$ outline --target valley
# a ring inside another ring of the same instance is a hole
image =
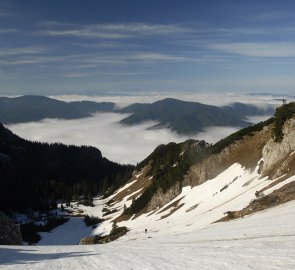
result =
[[[240,269],[250,269],[255,264],[256,269],[265,268],[266,264],[268,269],[292,269],[295,264],[292,254],[294,248],[291,244],[295,236],[293,218],[295,171],[294,167],[295,135],[294,103],[288,103],[276,109],[274,117],[268,120],[240,130],[214,144],[192,139],[179,143],[160,144],[152,153],[134,167],[126,167],[103,161],[106,168],[117,165],[118,173],[125,171],[125,180],[115,176],[115,185],[109,185],[100,196],[96,196],[91,200],[76,188],[71,198],[59,205],[60,209],[51,211],[69,218],[67,222],[46,232],[37,232],[42,239],[28,246],[0,246],[4,269],[23,267],[29,267],[28,263],[33,263],[33,267],[46,269],[91,268],[99,269],[108,265],[109,269],[115,269],[124,261],[123,269],[134,269],[166,267],[172,269],[194,268],[196,264],[206,268],[213,265],[214,269],[231,269],[238,263]],[[11,167],[16,157],[21,158],[32,146],[36,149],[50,149],[51,145],[31,143],[16,136],[1,126],[2,144],[2,168],[9,156]],[[23,146],[26,151],[16,152],[6,146],[10,144]],[[75,151],[94,151],[100,161],[101,153],[97,150],[77,147]],[[112,260],[115,255],[120,259]],[[64,145],[55,145],[63,149]],[[73,199],[80,195],[80,200]],[[89,223],[86,227],[86,216]]]
[[[248,270],[295,270],[295,264],[295,35],[295,0],[261,0],[257,1],[217,0],[151,0],[147,1],[125,0],[94,1],[90,0],[0,0],[0,270]]]

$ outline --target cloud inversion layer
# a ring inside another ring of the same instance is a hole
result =
[[[135,164],[141,161],[147,156],[160,144],[166,144],[169,142],[181,142],[190,138],[185,136],[181,136],[167,129],[147,130],[145,129],[155,124],[154,122],[148,122],[144,124],[128,127],[124,127],[116,123],[127,116],[111,113],[99,113],[92,117],[75,120],[66,120],[48,119],[38,122],[34,122],[23,124],[8,125],[7,127],[20,136],[26,139],[45,142],[59,142],[67,144],[84,145],[91,145],[99,148],[104,156],[113,161],[121,163],[130,163]],[[225,136],[237,130],[236,128],[224,128],[220,127],[216,128],[212,127],[193,137],[196,139],[203,139],[211,142],[215,142]]]

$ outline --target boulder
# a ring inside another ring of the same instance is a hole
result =
[[[21,245],[23,244],[22,237],[19,226],[14,224],[13,221],[8,218],[4,213],[0,212],[0,245]]]

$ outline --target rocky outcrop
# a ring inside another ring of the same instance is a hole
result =
[[[271,137],[271,129],[268,125],[260,131],[250,135],[246,136],[241,140],[235,142],[223,149],[220,153],[211,155],[202,161],[202,162],[192,166],[184,179],[183,185],[186,186],[188,185],[193,186],[199,185],[210,179],[215,177],[226,169],[230,166],[235,163],[239,163],[243,166],[248,169],[254,169],[257,165],[262,156],[262,150],[266,143]]]
[[[147,207],[147,210],[145,211],[149,212],[161,207],[168,203],[175,198],[181,193],[181,188],[180,184],[178,184],[172,187],[165,193],[160,189],[154,194],[152,198]]]
[[[181,192],[183,186],[197,186],[214,177],[221,173],[230,166],[235,163],[239,163],[248,169],[254,169],[262,156],[262,150],[265,145],[271,138],[272,130],[270,126],[266,126],[260,131],[254,132],[253,134],[245,136],[242,140],[237,141],[224,148],[220,153],[210,155],[202,161],[190,167],[183,179],[170,188],[165,193],[159,188],[150,201],[146,210],[147,212],[152,211],[165,205],[178,196]],[[200,144],[196,144],[193,149],[196,151],[201,151],[208,146],[207,144],[201,145],[203,147],[196,147]]]
[[[81,239],[79,245],[84,245],[101,244],[105,244],[114,241],[123,236],[128,232],[128,229],[125,227],[115,227],[108,236],[101,236],[95,235],[97,236],[91,236],[85,237]]]
[[[272,169],[275,165],[281,162],[289,156],[295,149],[295,118],[290,118],[292,119],[287,120],[284,125],[283,128],[283,132],[284,136],[282,141],[280,142],[276,142],[273,138],[268,141],[264,147],[262,151],[262,155],[264,162],[263,167],[263,171],[268,171]],[[277,172],[276,177],[280,176]]]
[[[0,245],[23,245],[21,233],[19,227],[13,223],[13,221],[8,218],[4,213],[0,212]]]

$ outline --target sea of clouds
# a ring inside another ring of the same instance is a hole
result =
[[[35,122],[7,125],[8,128],[18,135],[29,140],[45,142],[59,142],[67,144],[82,145],[90,145],[99,148],[104,156],[109,159],[121,163],[128,163],[135,164],[139,162],[149,155],[159,144],[166,144],[170,142],[181,142],[190,138],[203,139],[210,142],[214,142],[238,129],[234,127],[211,127],[203,132],[190,137],[186,136],[182,136],[168,129],[158,129],[154,130],[146,129],[157,123],[154,122],[147,122],[143,124],[127,127],[117,123],[127,115],[111,113],[97,113],[91,117],[80,119],[71,120],[51,119],[46,119],[41,121]]]
[[[135,164],[139,162],[149,155],[159,144],[166,144],[170,142],[181,142],[191,138],[195,139],[204,140],[210,143],[214,143],[239,129],[238,127],[208,127],[201,132],[192,136],[182,136],[174,132],[167,128],[152,130],[148,128],[156,124],[155,122],[146,122],[142,124],[133,126],[123,126],[119,124],[119,121],[128,115],[113,113],[97,113],[90,117],[72,120],[54,119],[46,119],[36,122],[8,125],[7,127],[20,136],[29,140],[45,142],[59,142],[67,144],[95,146],[102,151],[103,156],[113,161],[121,163],[128,163]],[[203,93],[193,94],[161,94],[150,95],[106,96],[80,96],[74,95],[58,96],[54,96],[54,98],[66,101],[83,100],[90,100],[99,102],[106,101],[117,103],[118,107],[123,107],[133,103],[142,102],[150,103],[167,97],[171,97],[189,101],[195,101],[207,104],[216,105],[227,105],[234,102],[251,103],[262,107],[268,104],[281,104],[280,100],[270,95],[254,96],[249,95],[225,93],[221,94],[207,94]],[[254,116],[244,119],[254,123],[270,118],[269,114],[264,116]]]
[[[276,95],[268,94],[254,95],[239,93],[209,93],[199,92],[195,93],[187,92],[182,93],[180,92],[161,92],[147,93],[143,92],[138,94],[131,93],[128,95],[121,95],[119,94],[91,96],[83,95],[63,95],[49,96],[52,98],[58,99],[66,102],[75,101],[87,100],[99,102],[111,102],[116,103],[119,108],[125,107],[131,104],[138,103],[150,103],[166,98],[173,98],[185,101],[198,102],[210,105],[220,106],[224,106],[236,102],[251,104],[262,107],[270,104],[273,105],[277,105],[282,103],[281,99],[289,99],[284,95]]]

